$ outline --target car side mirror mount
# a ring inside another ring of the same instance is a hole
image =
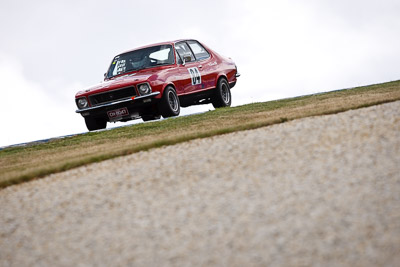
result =
[[[186,62],[190,62],[191,60],[191,56],[187,55],[183,57],[183,65],[187,64],[186,63]]]

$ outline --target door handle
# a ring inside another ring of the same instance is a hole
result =
[[[197,67],[201,69],[201,68],[204,66],[200,65]]]

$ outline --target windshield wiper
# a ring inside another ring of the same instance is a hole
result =
[[[135,71],[139,70],[141,68],[131,68],[133,69],[129,69],[125,70],[125,72],[123,74],[128,72]]]

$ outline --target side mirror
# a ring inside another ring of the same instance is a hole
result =
[[[186,62],[190,62],[191,60],[191,56],[190,55],[186,55],[183,57],[183,61]]]

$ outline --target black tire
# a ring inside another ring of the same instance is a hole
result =
[[[142,120],[146,122],[147,121],[157,120],[161,118],[161,115],[158,115],[153,114],[149,115],[143,115],[141,116]]]
[[[178,116],[180,112],[180,104],[179,99],[174,88],[171,86],[167,86],[164,90],[163,95],[161,99],[158,104],[158,108],[161,115],[165,118],[171,117],[174,116]]]
[[[231,99],[232,101],[231,95],[230,88],[229,84],[225,78],[221,78],[218,82],[214,95],[212,98],[212,103],[215,109],[216,108],[227,107],[231,106]]]
[[[107,124],[107,120],[105,119],[99,118],[85,117],[85,122],[88,130],[91,131],[102,129],[105,129]]]

